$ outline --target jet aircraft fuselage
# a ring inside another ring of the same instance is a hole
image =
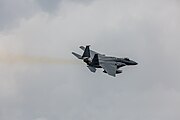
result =
[[[129,59],[130,58],[122,58],[112,57],[101,54],[89,49],[89,46],[83,47],[84,46],[80,46],[80,47],[84,52],[82,56],[74,52],[71,53],[79,59],[82,59],[87,65],[87,66],[91,72],[96,72],[96,68],[103,68],[104,70],[103,72],[115,77],[116,74],[122,73],[122,70],[117,70],[121,67],[131,65],[137,65],[138,63],[134,61]]]

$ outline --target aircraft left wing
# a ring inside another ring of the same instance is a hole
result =
[[[108,74],[115,77],[116,75],[117,65],[116,67],[115,62],[100,62],[100,65],[107,73]]]

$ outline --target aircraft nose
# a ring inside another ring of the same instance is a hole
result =
[[[138,63],[134,61],[131,61],[131,65],[137,65]]]
[[[137,65],[139,63],[135,62],[134,61],[134,65]]]

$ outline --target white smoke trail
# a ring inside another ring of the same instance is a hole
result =
[[[42,56],[34,56],[24,55],[16,54],[4,53],[0,52],[0,63],[13,64],[20,63],[35,64],[43,63],[46,64],[78,64],[78,61],[70,59],[58,58],[54,58]]]

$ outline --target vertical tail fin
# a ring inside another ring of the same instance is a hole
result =
[[[82,58],[86,57],[90,58],[90,51],[89,46],[86,46],[86,47],[82,56]]]
[[[99,65],[99,61],[98,54],[95,54],[93,59],[92,60],[92,65]]]

